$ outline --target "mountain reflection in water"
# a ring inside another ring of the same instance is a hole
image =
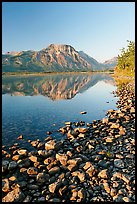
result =
[[[9,94],[13,96],[28,96],[41,95],[49,97],[51,100],[70,99],[77,95],[75,94],[81,93],[85,91],[96,84],[100,81],[103,81],[110,84],[114,85],[115,83],[113,79],[110,75],[103,73],[97,73],[89,74],[83,73],[85,74],[51,74],[43,76],[3,76],[2,81],[2,94]]]

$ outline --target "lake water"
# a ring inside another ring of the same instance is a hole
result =
[[[109,109],[116,109],[116,101],[119,99],[111,93],[116,90],[116,86],[114,81],[109,74],[99,73],[89,74],[83,73],[85,74],[51,74],[43,76],[3,76],[2,81],[2,144],[7,146],[15,143],[16,142],[21,142],[16,138],[20,135],[23,135],[24,139],[22,142],[24,146],[28,146],[27,139],[33,140],[37,139],[44,140],[47,136],[47,131],[53,132],[51,137],[59,139],[66,137],[57,131],[60,127],[64,126],[64,122],[69,121],[74,122],[81,121],[90,122],[106,117],[106,111]],[[79,113],[86,110],[87,114],[83,115]]]

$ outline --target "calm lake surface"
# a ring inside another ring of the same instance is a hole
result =
[[[116,90],[116,86],[114,81],[110,75],[102,73],[87,74],[51,74],[43,76],[3,76],[2,81],[2,144],[7,146],[13,145],[15,142],[21,142],[16,138],[20,135],[23,135],[24,140],[20,143],[23,143],[24,147],[28,147],[30,145],[27,141],[28,139],[32,140],[39,139],[43,141],[47,136],[47,131],[53,132],[51,136],[54,138],[60,139],[64,137],[61,133],[57,132],[60,127],[64,126],[64,122],[69,121],[74,122],[81,121],[90,122],[106,117],[106,111],[109,109],[116,109],[116,101],[119,99],[111,93]],[[86,110],[87,114],[83,115],[79,113]]]

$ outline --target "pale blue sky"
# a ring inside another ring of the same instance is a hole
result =
[[[104,62],[106,60],[118,55],[120,53],[120,49],[127,46],[127,40],[131,40],[135,41],[135,2],[6,2],[2,4],[2,52],[4,53],[8,51],[35,50],[37,51],[42,49],[52,43],[59,44],[69,44],[74,47],[78,51],[83,51],[100,62]]]

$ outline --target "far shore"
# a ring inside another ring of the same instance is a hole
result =
[[[37,75],[42,76],[52,74],[86,74],[101,73],[106,73],[113,74],[113,71],[90,71],[86,72],[82,71],[84,72],[80,71],[82,72],[31,72],[33,73],[29,72],[25,73],[21,72],[12,72],[14,73],[10,72],[2,72],[2,76],[24,76],[28,75],[33,76]]]

